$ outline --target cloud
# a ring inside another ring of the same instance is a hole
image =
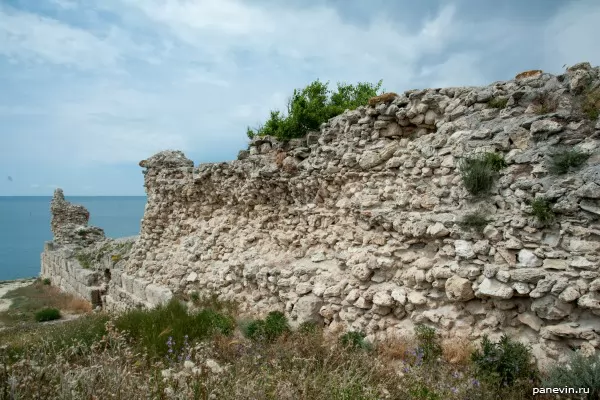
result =
[[[117,48],[107,43],[106,39],[99,38],[85,30],[69,26],[50,18],[27,12],[15,10],[5,6],[0,6],[0,54],[5,56],[14,61],[23,62],[44,62],[69,66],[74,66],[86,69],[111,66],[115,66],[120,56]]]
[[[102,177],[111,174],[110,187],[126,187],[133,177],[140,177],[137,162],[162,149],[180,149],[197,162],[231,160],[246,143],[245,126],[255,126],[266,119],[272,109],[283,109],[294,88],[300,88],[318,78],[325,81],[351,83],[383,79],[386,90],[399,92],[415,88],[485,84],[510,77],[524,69],[539,68],[559,73],[561,65],[586,60],[600,64],[598,43],[591,34],[600,15],[600,4],[591,1],[551,3],[546,8],[542,18],[531,5],[508,1],[515,10],[501,13],[482,3],[473,9],[468,1],[438,2],[376,2],[367,6],[359,2],[294,2],[219,0],[106,0],[93,4],[77,0],[54,0],[40,3],[30,0],[21,0],[12,7],[0,4],[0,125],[7,140],[0,148],[0,164],[33,171],[25,182],[41,181],[33,172],[48,164],[58,169],[54,178],[82,189],[87,182],[75,172],[84,168],[95,177],[93,191],[103,188]]]

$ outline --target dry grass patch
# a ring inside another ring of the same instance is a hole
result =
[[[472,342],[466,338],[459,337],[446,339],[442,342],[442,349],[443,359],[447,362],[451,364],[458,365],[468,365],[470,361],[470,356],[474,349]]]
[[[85,300],[75,296],[60,291],[57,287],[45,284],[42,280],[37,280],[33,284],[15,289],[7,293],[3,298],[11,300],[11,304],[8,310],[0,314],[0,320],[5,324],[9,326],[25,322],[33,321],[35,313],[43,309],[52,308],[58,309],[65,314],[83,314],[91,312],[92,308],[91,304]]]

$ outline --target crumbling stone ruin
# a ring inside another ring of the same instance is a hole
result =
[[[240,302],[243,312],[261,314],[276,310],[284,311],[295,324],[310,320],[324,324],[328,329],[361,330],[372,340],[411,333],[415,323],[426,323],[447,336],[465,336],[474,340],[486,333],[493,337],[505,333],[532,345],[537,360],[560,359],[573,347],[592,353],[599,348],[600,320],[600,121],[589,114],[589,95],[600,88],[600,69],[581,62],[558,76],[532,70],[513,80],[476,87],[411,90],[337,116],[303,138],[282,142],[270,137],[258,137],[233,161],[196,166],[179,151],[164,151],[142,162],[148,199],[140,234],[126,262],[113,268],[101,302],[108,309],[155,305],[177,295],[213,293]],[[459,165],[469,156],[495,152],[505,163],[486,198],[473,196],[464,185]],[[584,164],[561,174],[552,173],[552,155],[564,148],[587,154]],[[554,219],[543,223],[532,214],[532,200],[546,200]],[[481,229],[468,229],[463,222],[473,213],[484,216]]]
[[[53,198],[51,202],[51,229],[53,233],[55,243],[60,244],[70,244],[88,246],[105,238],[104,232],[101,228],[88,226],[90,214],[86,208],[80,205],[74,205],[65,200],[63,190],[59,188],[55,190]]]

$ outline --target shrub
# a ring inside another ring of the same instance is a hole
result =
[[[195,313],[189,313],[185,305],[176,300],[172,300],[165,305],[161,305],[151,310],[136,310],[128,311],[115,319],[115,328],[127,332],[136,343],[152,357],[158,357],[165,356],[173,342],[181,344],[185,343],[186,335],[189,340],[202,340],[217,334],[230,335],[235,327],[234,319],[230,316],[222,314],[212,309],[205,309]]]
[[[493,108],[500,109],[504,109],[506,106],[508,102],[508,98],[502,97],[494,97],[488,101],[488,107]]]
[[[43,284],[46,285],[51,285],[51,281],[50,278],[44,278],[42,281]]]
[[[532,201],[530,205],[532,209],[531,213],[534,215],[539,222],[545,225],[552,223],[555,219],[555,215],[551,207],[551,202],[548,200],[543,198],[539,198]]]
[[[81,252],[76,254],[75,253],[75,257],[83,269],[90,269],[93,258],[91,255],[86,253]]]
[[[473,195],[477,196],[487,194],[491,189],[499,171],[507,165],[503,158],[495,153],[483,153],[464,158],[459,164],[459,168],[463,182],[467,190]]]
[[[590,388],[586,398],[590,400],[600,398],[600,354],[586,357],[578,352],[573,354],[568,364],[564,365],[557,365],[550,369],[542,384],[543,387],[559,388],[563,387]]]
[[[286,333],[290,332],[290,328],[287,319],[283,313],[278,311],[272,311],[267,316],[265,320],[255,320],[250,322],[242,329],[245,336],[253,340],[264,340],[268,342],[271,342]]]
[[[366,105],[371,97],[376,96],[382,85],[381,79],[377,84],[359,82],[356,86],[343,83],[337,83],[337,91],[331,92],[328,88],[328,82],[323,83],[317,80],[300,90],[296,89],[287,104],[287,115],[283,115],[281,111],[271,111],[269,119],[264,124],[254,129],[247,127],[247,135],[251,139],[257,136],[270,135],[283,140],[302,137],[310,130],[318,130],[321,124],[333,117],[342,113],[347,109],[354,109],[362,105]]]
[[[482,338],[481,348],[474,351],[471,356],[471,359],[474,364],[478,376],[483,379],[499,384],[513,385],[520,380],[527,380],[537,378],[537,373],[536,368],[532,362],[530,349],[522,343],[512,340],[504,334],[497,343],[492,343],[486,335]]]
[[[37,312],[36,312],[34,317],[37,322],[42,322],[60,319],[61,315],[59,310],[55,308],[45,308],[41,310]]]
[[[442,347],[440,343],[435,329],[421,324],[415,325],[415,331],[417,343],[417,359],[421,358],[423,362],[428,363],[436,361],[442,354]]]
[[[481,211],[477,211],[470,213],[466,214],[458,224],[464,229],[471,229],[475,230],[479,232],[483,231],[483,228],[487,225],[489,221]]]
[[[600,87],[594,90],[590,90],[586,91],[583,95],[582,110],[586,117],[592,120],[597,120],[600,114]]]
[[[372,345],[363,339],[367,336],[363,332],[351,331],[346,333],[340,337],[340,342],[343,347],[349,350],[353,350],[362,349],[368,351],[372,349]]]
[[[556,175],[562,175],[580,168],[587,160],[591,155],[576,149],[565,149],[565,150],[554,153],[551,157],[549,172]]]

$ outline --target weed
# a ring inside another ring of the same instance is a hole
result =
[[[290,328],[287,319],[284,314],[278,311],[272,311],[267,316],[265,320],[254,320],[247,324],[243,330],[245,336],[252,340],[272,342],[284,334],[290,332]]]
[[[555,215],[551,207],[551,202],[547,199],[541,198],[533,200],[530,204],[532,209],[531,214],[536,217],[539,222],[545,225],[552,223],[555,219]]]
[[[75,254],[75,258],[79,263],[82,268],[86,269],[90,269],[92,265],[93,259],[93,258],[90,254],[82,252],[80,252]]]
[[[559,151],[552,154],[550,163],[549,172],[556,175],[562,175],[579,169],[587,160],[590,156],[590,154],[581,151],[577,149],[564,149],[566,150]]]
[[[417,353],[417,359],[421,359],[425,363],[430,363],[438,360],[438,359],[442,354],[442,347],[440,343],[435,329],[418,323],[415,327],[416,340],[418,345],[416,353]]]
[[[494,153],[483,153],[464,158],[460,161],[459,168],[463,182],[468,191],[475,196],[480,196],[489,193],[497,176],[499,171],[507,165],[502,157]]]
[[[459,224],[463,229],[471,229],[480,232],[482,232],[485,227],[489,222],[484,213],[476,211],[471,213],[465,214]]]
[[[55,308],[45,308],[41,310],[37,312],[36,312],[34,317],[37,322],[42,322],[60,319],[61,317],[60,310],[59,310]]]
[[[186,334],[190,340],[205,339],[215,334],[231,335],[235,326],[233,318],[210,309],[205,309],[196,313],[189,313],[185,305],[176,300],[172,300],[165,305],[161,305],[151,310],[132,310],[116,318],[115,325],[118,329],[126,332],[135,339],[141,350],[145,350],[151,358],[164,357],[168,352],[168,338],[178,343],[184,343]]]
[[[499,109],[503,109],[507,106],[508,100],[508,98],[502,97],[494,97],[488,101],[488,107],[493,108]]]
[[[592,120],[596,120],[600,115],[600,88],[597,88],[593,90],[588,90],[583,94],[583,98],[581,107],[583,112],[588,119]]]
[[[341,336],[340,341],[341,345],[345,348],[349,350],[353,350],[362,349],[368,351],[372,349],[372,345],[364,340],[366,336],[364,333],[355,331],[350,331]]]
[[[543,382],[542,386],[555,388],[562,387],[588,388],[589,392],[586,397],[588,400],[600,398],[600,354],[596,354],[592,356],[585,356],[577,352],[571,356],[569,363],[565,365],[557,365],[551,368]]]
[[[480,378],[488,380],[497,384],[508,385],[512,385],[521,380],[529,380],[537,377],[537,371],[532,362],[530,349],[522,343],[511,340],[507,335],[503,335],[497,343],[493,343],[487,336],[482,337],[481,349],[478,349],[472,353],[471,359],[475,367]]]

